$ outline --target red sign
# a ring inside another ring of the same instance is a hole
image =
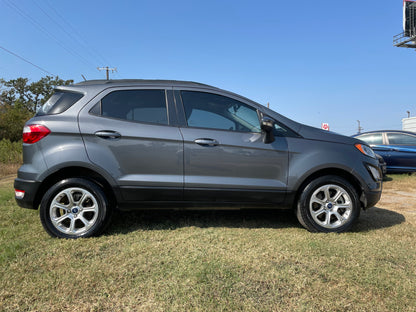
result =
[[[322,123],[321,125],[321,129],[328,131],[329,131],[329,124],[327,123]]]

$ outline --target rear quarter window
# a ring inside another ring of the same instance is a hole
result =
[[[49,98],[47,102],[46,101],[42,107],[37,111],[36,116],[49,115],[59,114],[65,111],[73,105],[83,97],[83,94],[73,92],[61,91],[57,91]]]

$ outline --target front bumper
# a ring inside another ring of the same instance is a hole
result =
[[[360,200],[362,204],[363,209],[371,208],[371,207],[375,206],[380,199],[381,198],[382,190],[382,180],[368,184],[366,189],[364,189],[361,195]]]
[[[27,180],[16,178],[14,182],[14,186],[15,190],[19,190],[24,191],[24,197],[20,198],[15,197],[17,203],[20,207],[24,208],[33,209],[37,209],[39,204],[36,200],[36,195],[40,185],[40,182],[36,181]]]

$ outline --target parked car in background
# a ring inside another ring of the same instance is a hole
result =
[[[387,172],[394,173],[416,172],[416,133],[406,131],[390,130],[381,130],[379,131],[372,131],[354,135],[354,137],[363,141],[370,145],[373,150],[385,160],[387,168]]]
[[[363,141],[300,124],[242,96],[203,84],[191,82],[151,80],[122,80],[118,81],[89,81],[58,88],[54,94],[25,126],[23,132],[23,163],[15,181],[15,198],[20,206],[35,209],[40,208],[40,218],[45,229],[50,235],[65,238],[87,237],[101,233],[109,222],[113,209],[210,207],[225,208],[280,208],[293,209],[302,225],[312,232],[342,232],[350,229],[362,210],[374,206],[381,197],[382,179],[379,163],[372,149]]]

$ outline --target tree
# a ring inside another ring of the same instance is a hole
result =
[[[46,76],[35,82],[29,83],[29,79],[20,77],[21,78],[14,79],[7,81],[3,79],[0,79],[0,88],[3,90],[0,94],[0,103],[12,106],[20,106],[21,109],[25,109],[34,114],[38,108],[45,103],[48,98],[52,95],[55,87],[61,85],[68,85],[73,83],[73,80],[63,80],[58,77]]]
[[[29,83],[29,79],[20,77],[20,78],[9,80],[0,79],[0,140],[4,138],[13,141],[17,141],[21,139],[23,127],[26,121],[32,117],[38,108],[46,102],[53,93],[56,86],[73,84],[73,80],[63,80],[58,77],[46,76],[35,82]]]
[[[20,109],[17,107],[6,104],[0,106],[0,140],[5,139],[12,141],[17,141],[21,140],[22,136],[22,130],[26,121],[34,115],[26,109]]]

